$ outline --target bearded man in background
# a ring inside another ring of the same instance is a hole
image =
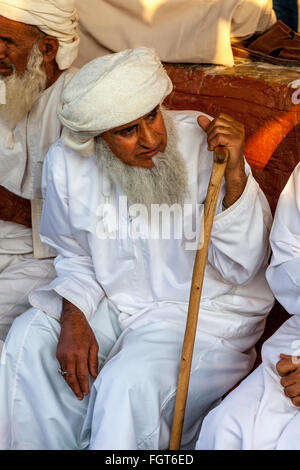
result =
[[[2,0],[0,4],[0,191],[0,349],[13,320],[28,307],[28,294],[34,289],[48,283],[55,275],[51,254],[41,243],[38,236],[39,216],[42,204],[40,184],[43,160],[51,144],[60,136],[61,126],[56,114],[56,110],[62,91],[76,70],[70,68],[78,53],[79,39],[77,35],[78,16],[72,0]]]

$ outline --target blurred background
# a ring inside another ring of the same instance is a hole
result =
[[[275,11],[277,18],[282,21],[289,26],[295,31],[299,31],[299,10],[300,0],[273,0],[273,7]]]

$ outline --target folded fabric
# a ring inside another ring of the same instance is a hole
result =
[[[231,46],[231,37],[248,37],[257,32],[264,32],[277,20],[272,7],[272,0],[202,0],[131,0],[127,3],[122,0],[76,0],[80,19],[79,31],[81,39],[81,47],[76,65],[80,66],[99,56],[129,48],[144,46],[154,48],[162,61],[176,63],[208,63],[232,66],[234,62]]]

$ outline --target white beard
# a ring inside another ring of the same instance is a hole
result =
[[[188,180],[186,164],[177,148],[178,136],[172,119],[162,110],[163,117],[167,133],[167,145],[164,153],[158,153],[153,159],[154,167],[149,169],[128,165],[115,156],[106,143],[100,136],[96,143],[96,150],[100,167],[108,175],[115,185],[123,190],[128,199],[129,206],[136,204],[143,204],[151,214],[151,204],[166,204],[171,207],[174,204],[183,204],[184,199],[188,192]]]
[[[37,44],[35,44],[32,49],[31,53],[29,57],[27,67],[25,73],[20,77],[15,73],[15,70],[11,76],[3,78],[2,81],[5,85],[6,91],[6,104],[0,104],[0,120],[5,122],[12,131],[21,119],[27,114],[32,107],[34,103],[41,93],[46,87],[47,76],[42,65],[43,61],[43,56],[39,49]]]

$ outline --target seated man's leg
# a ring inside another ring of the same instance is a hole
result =
[[[196,446],[196,450],[246,450],[252,448],[252,432],[255,418],[263,392],[263,377],[262,366],[260,366],[223,400],[221,404],[211,411],[204,420]]]
[[[56,358],[56,350],[60,329],[60,323],[39,310],[32,308],[15,320],[6,340],[1,358],[0,375],[0,449],[81,449],[87,447],[89,440],[81,441],[80,434],[87,407],[89,396],[80,401],[75,396],[63,378],[58,374],[59,364]],[[119,333],[114,312],[108,308],[106,298],[101,303],[94,317],[98,327],[94,331],[99,344],[99,359],[101,364],[115,342]]]
[[[15,318],[27,310],[30,306],[28,296],[30,292],[51,282],[56,275],[53,265],[53,260],[49,259],[45,260],[40,260],[34,259],[32,254],[26,255],[0,255],[0,341],[4,341],[11,325]],[[6,266],[1,270],[1,264]],[[8,257],[10,262],[5,262]]]
[[[299,347],[297,340],[300,330],[300,317],[295,315],[282,325],[272,337],[263,345],[262,354],[263,363],[235,390],[228,396],[220,406],[211,412],[205,420],[197,445],[197,449],[254,449],[259,450],[284,449],[300,449],[298,436],[299,436],[300,409],[292,403],[291,399],[285,396],[276,367],[280,353],[291,355],[298,355]]]
[[[162,320],[156,322],[130,327],[120,336],[112,355],[93,384],[85,428],[87,434],[91,433],[90,449],[168,449],[176,394],[179,365],[184,331],[184,326]],[[189,395],[186,412],[182,443],[182,448],[193,448],[203,418],[225,392],[244,376],[251,365],[253,357],[228,347],[224,341],[199,331],[197,338],[190,382]]]
[[[292,403],[292,400],[285,395],[283,386],[281,384],[281,378],[276,369],[276,365],[280,359],[280,354],[283,353],[287,355],[299,355],[300,321],[299,315],[294,315],[283,324],[269,340],[264,343],[262,350],[262,355],[264,370],[264,393],[256,419],[254,432],[256,439],[254,448],[259,449],[280,449],[285,439],[289,441],[289,449],[300,449],[300,445],[298,440],[299,430],[296,434],[294,424],[299,423],[300,413],[300,408]]]

